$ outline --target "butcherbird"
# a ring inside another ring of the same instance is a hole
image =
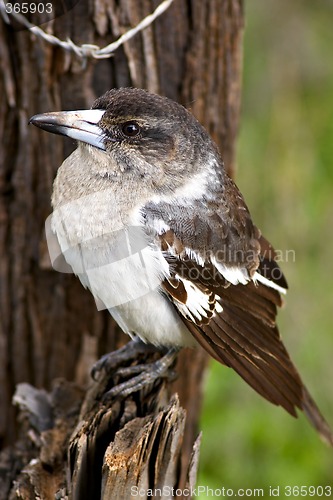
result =
[[[282,303],[281,295],[286,292],[287,282],[275,259],[274,250],[254,224],[242,195],[235,184],[227,175],[218,149],[206,131],[190,112],[173,100],[135,88],[111,89],[95,101],[91,109],[40,114],[31,118],[30,123],[48,131],[78,140],[78,147],[60,166],[54,184],[52,226],[64,257],[84,286],[90,289],[100,307],[106,307],[124,332],[144,342],[169,349],[164,362],[158,365],[157,376],[170,364],[179,348],[200,344],[214,359],[233,369],[254,389],[271,403],[281,406],[294,417],[297,409],[303,410],[312,424],[326,441],[333,445],[333,434],[303,383],[282,342],[276,324],[277,309]],[[147,372],[135,377],[136,382],[126,387],[128,392],[139,389],[148,377]]]

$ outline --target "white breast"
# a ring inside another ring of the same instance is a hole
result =
[[[145,341],[157,345],[172,346],[194,345],[194,340],[161,290],[160,284],[163,278],[169,274],[169,267],[160,250],[149,241],[138,216],[138,211],[130,218],[135,224],[125,228],[121,220],[110,217],[110,204],[105,202],[105,192],[102,197],[98,192],[94,201],[89,194],[89,203],[83,197],[55,210],[52,217],[52,229],[57,236],[64,257],[84,286],[90,289],[99,309],[107,308],[126,334],[136,334]],[[92,218],[92,207],[96,207]]]

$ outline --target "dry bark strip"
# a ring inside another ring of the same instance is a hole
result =
[[[22,425],[22,438],[16,445],[20,451],[21,463],[25,464],[10,490],[9,499],[33,500],[37,498],[46,499],[66,499],[81,500],[99,498],[103,500],[133,498],[140,492],[140,498],[151,498],[151,492],[157,491],[155,498],[171,498],[172,489],[195,487],[200,437],[195,442],[187,470],[185,486],[180,484],[181,462],[186,413],[180,406],[178,396],[168,397],[166,383],[159,381],[148,388],[123,400],[103,401],[103,394],[111,382],[107,375],[97,383],[93,383],[86,394],[72,383],[61,380],[56,381],[50,393],[27,384],[18,385],[14,400],[19,408]],[[13,478],[8,474],[8,488]],[[6,465],[2,454],[2,466]]]

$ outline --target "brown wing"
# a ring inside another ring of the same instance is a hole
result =
[[[215,186],[215,192],[210,191],[205,198],[187,203],[178,199],[175,205],[166,202],[146,204],[143,214],[147,229],[155,238],[168,262],[171,276],[163,284],[164,290],[194,337],[205,350],[218,361],[232,368],[254,389],[269,401],[286,409],[291,415],[296,416],[296,408],[302,409],[323,438],[333,445],[333,435],[305,387],[282,342],[276,324],[277,309],[282,303],[280,292],[286,292],[287,283],[275,259],[275,250],[253,224],[243,197],[231,179],[225,176],[220,186]]]
[[[222,276],[211,262],[206,262],[202,265],[185,255],[178,256],[165,254],[172,270],[172,277],[164,282],[164,289],[175,306],[187,327],[199,344],[216,360],[232,368],[255,390],[273,404],[280,405],[293,416],[297,416],[296,408],[304,411],[312,424],[326,441],[333,445],[333,435],[328,425],[306,389],[281,340],[275,321],[278,306],[282,303],[280,293],[271,287],[250,281],[246,284],[232,285]],[[281,287],[286,287],[286,281],[274,259],[274,252],[271,246],[270,253],[264,250],[260,257],[257,271],[266,273],[265,278],[273,280],[276,275],[276,284]],[[160,236],[162,248],[182,248],[177,237],[172,242],[172,231]],[[267,242],[263,239],[263,246],[267,249]],[[198,301],[192,297],[197,292]]]

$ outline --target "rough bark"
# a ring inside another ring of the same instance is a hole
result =
[[[52,110],[89,108],[96,97],[112,87],[137,86],[166,95],[188,106],[219,144],[229,173],[234,173],[234,146],[239,116],[242,29],[243,25],[242,0],[175,0],[171,7],[149,27],[119,49],[111,59],[82,61],[77,57],[47,43],[25,30],[17,31],[0,19],[0,134],[2,141],[0,160],[0,355],[0,435],[3,448],[0,461],[4,477],[0,485],[0,497],[34,499],[38,490],[41,498],[65,498],[67,493],[66,477],[67,465],[65,450],[69,447],[72,487],[80,492],[73,498],[97,498],[77,485],[78,477],[85,478],[84,474],[78,472],[78,461],[85,461],[83,448],[88,443],[107,452],[103,466],[99,456],[101,487],[105,499],[111,483],[123,484],[121,468],[125,462],[131,474],[127,479],[138,477],[133,458],[139,451],[146,454],[139,472],[143,484],[164,484],[183,485],[193,483],[198,445],[193,459],[193,444],[198,433],[197,425],[202,395],[202,375],[208,360],[201,350],[180,353],[177,382],[157,384],[146,394],[133,397],[121,404],[114,401],[105,406],[95,386],[86,393],[91,364],[102,354],[118,347],[127,340],[106,312],[97,312],[93,299],[74,276],[53,272],[49,261],[44,232],[44,221],[49,214],[52,183],[57,168],[75,146],[69,141],[28,127],[28,119],[34,114]],[[159,2],[151,0],[80,0],[70,12],[42,26],[61,39],[71,38],[76,44],[89,43],[105,46],[154,10]],[[20,411],[12,404],[12,397],[19,383],[29,383],[38,390],[26,385],[19,386],[17,400]],[[173,452],[173,461],[157,448],[159,443],[165,443],[164,450]],[[175,390],[179,394],[180,406],[176,397],[169,398]],[[26,393],[26,407],[22,402],[22,388]],[[158,466],[154,468],[149,457],[154,457]],[[126,448],[119,452],[119,438]],[[38,17],[30,15],[31,22],[38,22]],[[82,427],[71,434],[79,421]],[[128,436],[140,436],[133,443]],[[27,465],[32,457],[38,460]],[[146,476],[141,472],[148,467]]]

